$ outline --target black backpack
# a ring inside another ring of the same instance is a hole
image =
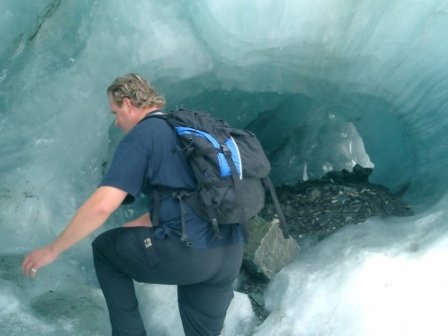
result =
[[[183,216],[183,201],[190,205],[198,214],[212,225],[216,235],[220,238],[219,225],[224,224],[240,223],[243,227],[243,232],[247,235],[246,223],[264,207],[265,199],[265,189],[269,190],[280,220],[280,225],[285,239],[289,237],[287,226],[272,183],[268,175],[271,168],[269,161],[260,143],[254,134],[249,131],[230,127],[225,121],[214,118],[207,112],[181,109],[167,113],[151,113],[146,117],[156,117],[165,119],[175,131],[180,141],[181,148],[185,153],[191,167],[197,183],[197,190],[193,192],[189,191],[170,191],[174,197],[179,199],[181,207],[182,239],[188,243]],[[154,203],[153,224],[158,225],[158,215],[160,192],[167,192],[162,188],[154,187],[153,197]]]

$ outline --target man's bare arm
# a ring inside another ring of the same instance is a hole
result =
[[[108,218],[121,204],[127,194],[125,191],[112,187],[103,186],[97,189],[84,203],[79,209],[66,227],[58,237],[50,244],[42,248],[37,249],[27,255],[22,264],[23,271],[28,275],[33,277],[38,269],[52,262],[63,252],[68,249],[103,225]]]

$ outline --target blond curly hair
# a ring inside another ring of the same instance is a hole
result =
[[[116,78],[112,84],[107,89],[107,94],[111,96],[116,105],[121,107],[123,103],[124,98],[129,98],[133,105],[140,108],[155,106],[164,107],[166,103],[164,97],[158,94],[155,88],[147,81],[140,76],[134,73],[132,73]]]

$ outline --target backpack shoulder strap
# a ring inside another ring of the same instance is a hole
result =
[[[140,123],[145,120],[149,118],[155,117],[163,119],[167,119],[167,113],[161,110],[155,110],[146,114],[138,123]]]

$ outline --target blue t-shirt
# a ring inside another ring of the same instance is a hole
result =
[[[125,201],[133,201],[141,193],[148,195],[148,210],[152,213],[153,207],[151,198],[152,186],[158,186],[182,190],[195,190],[196,185],[193,174],[184,153],[180,148],[175,132],[163,119],[154,117],[144,119],[128,132],[117,147],[110,167],[101,185],[114,187],[129,193]],[[193,209],[183,202],[186,228],[188,238],[194,248],[208,248],[243,241],[243,235],[239,224],[221,225],[220,228],[223,238],[217,239],[209,223],[197,215]],[[180,205],[178,200],[169,195],[161,194],[159,220],[159,225],[154,230],[154,238],[159,239],[179,239],[181,232]]]

